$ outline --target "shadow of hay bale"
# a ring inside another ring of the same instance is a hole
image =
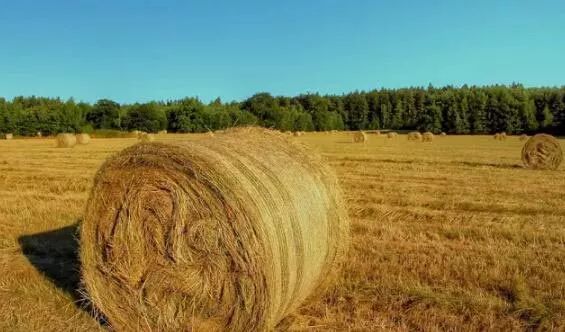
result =
[[[85,300],[81,292],[80,279],[80,271],[78,229],[78,223],[69,226],[46,232],[22,236],[17,239],[23,253],[31,264],[50,281],[58,288],[72,296],[75,304],[78,308],[87,312],[102,325],[107,325],[106,319],[95,313],[90,303]]]

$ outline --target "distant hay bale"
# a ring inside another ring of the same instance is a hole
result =
[[[413,141],[421,141],[422,139],[422,134],[419,132],[411,132],[407,134],[407,139]]]
[[[434,138],[434,134],[431,132],[426,132],[422,134],[422,141],[425,142],[432,142]]]
[[[444,132],[442,132],[441,131],[440,136],[445,137],[443,136],[447,136],[448,135]]]
[[[137,130],[135,130],[131,131],[128,135],[128,137],[135,138],[139,139],[140,138],[140,134],[141,132]]]
[[[215,137],[215,136],[214,132],[210,131],[208,131],[207,134],[209,137]]]
[[[338,131],[334,129],[335,130],[331,130],[331,133],[338,133]]]
[[[142,142],[153,142],[155,139],[154,135],[149,133],[141,132],[138,137],[138,139]]]
[[[526,134],[522,134],[521,136],[520,134],[519,140],[522,141],[526,140],[530,137]]]
[[[506,140],[507,136],[506,137],[506,133],[502,132],[503,133],[497,133],[494,135],[494,139],[497,140],[502,141]]]
[[[42,137],[42,134],[39,130],[36,134],[37,137]]]
[[[381,134],[380,130],[376,130],[375,133],[376,136],[380,136]]]
[[[162,131],[158,131],[159,136],[160,135],[164,135],[167,134],[167,130],[160,130]]]
[[[525,166],[532,169],[540,169],[557,170],[563,159],[563,153],[559,142],[555,137],[545,134],[537,134],[529,139],[525,144],[522,150],[522,160]]]
[[[88,135],[90,134],[82,133],[81,134],[77,134],[76,137],[77,144],[85,145],[90,143],[91,139],[92,138]]]
[[[77,138],[74,134],[66,133],[61,133],[56,136],[56,146],[59,148],[70,148],[75,146],[77,142]]]
[[[335,176],[317,154],[279,134],[262,129],[248,128],[230,131],[214,140],[142,144],[130,147],[108,160],[97,173],[81,226],[80,251],[83,283],[92,302],[116,331],[271,331],[286,317],[313,297],[318,296],[334,280],[347,249],[349,223]]]
[[[358,131],[353,133],[353,142],[356,143],[364,143],[368,141],[368,137],[366,133],[362,131]]]
[[[297,137],[302,136],[302,132],[298,131],[294,132],[293,135]]]
[[[2,135],[1,134],[1,138],[5,139],[6,140],[12,140],[13,138],[13,134],[11,133],[7,133]]]
[[[390,138],[388,139],[396,137],[398,134],[395,132],[388,132],[387,134],[387,138]]]

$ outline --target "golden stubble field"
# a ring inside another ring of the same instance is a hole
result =
[[[379,330],[565,330],[565,169],[562,165],[558,171],[532,171],[521,167],[520,154],[523,143],[515,136],[501,143],[488,136],[458,136],[436,137],[433,143],[409,142],[403,134],[393,139],[371,135],[367,144],[353,144],[348,133],[312,133],[296,138],[321,152],[335,169],[342,185],[352,223],[352,244],[346,266],[337,284],[321,299],[302,309],[296,317],[293,329],[370,331]],[[90,145],[66,149],[55,148],[53,139],[0,141],[0,331],[82,331],[105,328],[76,302],[81,296],[74,291],[78,282],[77,245],[74,236],[96,171],[108,155],[136,143],[136,139],[94,139]],[[205,135],[167,135],[157,137],[157,141],[175,139],[211,139]]]

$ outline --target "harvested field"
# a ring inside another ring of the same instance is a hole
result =
[[[565,330],[565,168],[563,164],[555,171],[530,170],[522,167],[521,152],[524,142],[510,135],[503,145],[488,136],[447,136],[430,144],[414,144],[401,135],[400,140],[374,136],[365,144],[352,144],[350,133],[308,133],[295,139],[321,152],[335,170],[343,190],[352,224],[352,243],[345,268],[337,284],[318,301],[300,309],[291,324],[293,329],[374,331],[451,330]],[[77,223],[84,217],[84,207],[97,170],[107,157],[138,142],[137,138],[101,139],[73,149],[57,149],[51,140],[0,140],[0,331],[31,330],[84,331],[103,330],[104,326],[76,303],[80,296],[74,291],[78,285],[77,243],[74,237]],[[156,141],[209,139],[207,134],[182,135],[168,134],[156,136]]]

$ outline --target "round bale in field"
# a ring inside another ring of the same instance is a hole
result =
[[[56,139],[56,146],[59,148],[70,148],[75,146],[77,142],[77,138],[74,134],[66,133],[61,133],[56,136],[55,141]]]
[[[444,132],[441,132],[440,135],[442,137],[444,137],[448,135]]]
[[[396,137],[398,134],[395,132],[388,132],[387,134],[387,138],[391,139],[392,138]]]
[[[159,135],[163,135],[167,134],[167,130],[162,130],[158,132]]]
[[[142,142],[153,142],[155,139],[154,135],[149,133],[143,132],[141,132],[138,137],[138,139]]]
[[[97,173],[80,230],[82,278],[89,297],[94,305],[107,319],[112,328],[119,331],[270,331],[309,299],[318,295],[333,281],[343,261],[348,244],[349,224],[336,177],[317,154],[279,134],[260,128],[232,129],[213,140],[141,144],[129,147],[107,161]]]
[[[421,141],[422,139],[422,134],[419,132],[409,132],[407,136],[408,140],[415,141]]]
[[[11,133],[7,133],[0,136],[0,137],[6,140],[10,140],[13,139],[13,134]]]
[[[521,134],[523,135],[520,135],[519,139],[520,141],[524,141],[528,139],[530,137],[526,134]]]
[[[525,144],[522,150],[522,160],[525,166],[532,169],[545,169],[554,170],[558,168],[563,159],[563,153],[559,141],[553,136],[545,134],[537,134],[529,139]]]
[[[76,137],[77,144],[85,145],[90,143],[91,139],[90,135],[85,133],[80,133],[82,134],[77,134]]]
[[[422,141],[425,142],[432,142],[434,138],[434,134],[431,132],[426,132],[422,134]]]
[[[353,133],[353,142],[356,143],[364,143],[368,141],[368,137],[366,133],[362,131],[358,131]]]

